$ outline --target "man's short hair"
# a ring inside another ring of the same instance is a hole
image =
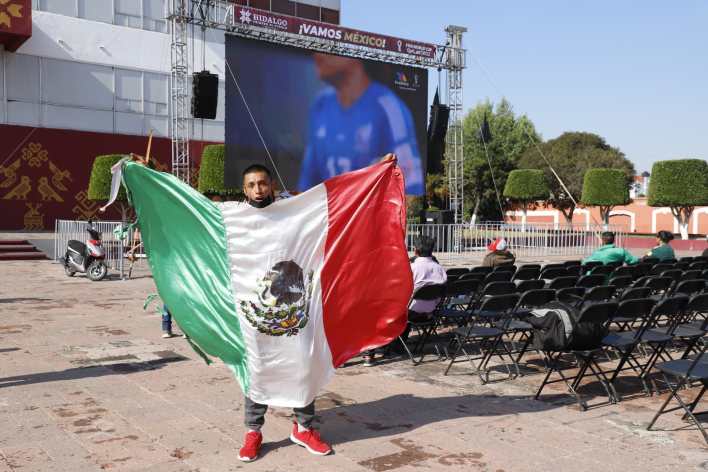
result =
[[[242,174],[242,177],[244,177],[248,174],[260,172],[265,173],[268,177],[268,178],[272,180],[272,176],[271,172],[267,167],[260,164],[252,164],[245,169]]]
[[[434,247],[436,242],[434,238],[429,236],[422,235],[418,237],[415,244],[415,248],[418,253],[421,257],[431,257],[433,252]]]
[[[602,237],[603,244],[613,244],[615,241],[615,234],[614,232],[606,231],[601,234],[601,239]]]

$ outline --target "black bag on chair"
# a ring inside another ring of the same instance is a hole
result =
[[[553,301],[542,307],[531,311],[532,316],[525,320],[533,326],[533,348],[543,351],[556,351],[591,350],[597,348],[607,333],[606,327],[590,322],[578,322],[580,313],[576,307],[559,301]]]

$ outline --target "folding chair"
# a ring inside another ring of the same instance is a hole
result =
[[[673,360],[657,364],[656,368],[663,376],[666,384],[670,386],[670,392],[666,399],[648,425],[646,430],[651,430],[660,415],[683,409],[684,413],[683,419],[688,419],[695,424],[703,436],[705,442],[708,443],[708,434],[697,417],[696,408],[708,388],[708,359],[705,354],[706,348],[705,343],[693,359],[685,359]],[[693,382],[700,382],[701,388],[697,396],[689,403],[685,402],[678,394],[679,389],[688,388]],[[679,405],[670,409],[666,409],[673,398]],[[671,376],[676,381],[672,384],[670,380]]]
[[[594,287],[587,289],[583,297],[583,303],[592,302],[603,302],[608,301],[615,295],[616,287],[612,285],[603,285]]]
[[[492,272],[511,272],[513,276],[516,271],[517,270],[515,265],[511,264],[504,264],[506,265],[501,265],[494,267]]]
[[[591,274],[593,275],[597,275],[608,276],[615,271],[615,267],[608,265],[602,265],[604,266],[599,266],[595,267],[591,270]]]
[[[697,261],[690,264],[689,269],[694,270],[704,270],[708,269],[708,262],[704,261]]]
[[[472,365],[476,374],[480,377],[482,384],[487,384],[489,377],[488,363],[495,354],[504,362],[504,354],[511,360],[512,364],[514,360],[512,355],[508,350],[502,340],[504,329],[493,327],[481,326],[473,323],[471,326],[459,328],[454,331],[450,346],[456,345],[454,351],[450,350],[450,361],[444,373],[446,376],[461,351]],[[491,296],[483,301],[479,309],[475,311],[475,315],[484,314],[489,315],[493,313],[500,319],[510,319],[509,314],[514,308],[519,298],[518,294]],[[477,343],[479,351],[479,357],[473,357],[465,350],[465,346],[471,343]],[[509,366],[505,363],[510,379],[514,376]],[[476,365],[475,360],[480,361]]]
[[[418,338],[414,348],[411,350],[406,342],[408,338],[404,339],[403,333],[398,339],[414,366],[421,363],[425,355],[424,348],[427,341],[434,331],[437,323],[435,317],[438,307],[432,312],[423,314],[414,312],[409,310],[407,326],[405,333],[415,330]],[[443,300],[446,290],[446,284],[437,284],[422,287],[415,292],[412,297],[409,306],[416,300],[421,301]],[[413,354],[420,349],[420,359],[416,361]],[[436,351],[440,357],[440,352],[436,345]]]
[[[554,290],[559,290],[559,289],[572,287],[576,285],[578,278],[570,276],[563,276],[552,279],[547,287]]]
[[[541,269],[541,265],[539,264],[521,264],[523,265],[519,266],[519,270],[526,269],[538,269],[539,273]]]
[[[678,283],[672,291],[672,295],[682,294],[690,296],[703,292],[706,288],[706,280],[702,279],[694,279],[692,280],[684,280]]]
[[[617,309],[608,322],[608,328],[612,328],[615,324],[618,332],[627,331],[636,322],[641,322],[644,317],[648,316],[656,301],[649,298],[650,290],[642,287],[641,289],[632,289],[626,293],[626,298],[621,298]]]
[[[608,266],[614,269],[623,266],[623,262],[621,261],[612,261],[606,263],[605,266]]]
[[[681,279],[682,280],[703,279],[702,274],[700,270],[690,269],[686,270],[684,270]]]
[[[549,280],[555,279],[555,278],[567,276],[567,268],[563,267],[545,267],[541,272],[539,277],[540,279]]]
[[[647,395],[651,395],[652,391],[647,382],[648,377],[654,365],[663,354],[667,345],[672,341],[672,336],[660,331],[650,329],[660,317],[667,317],[670,323],[672,318],[682,313],[686,306],[688,301],[687,297],[673,297],[662,299],[655,304],[648,315],[644,314],[639,315],[643,320],[640,327],[636,330],[608,334],[603,341],[603,345],[617,350],[620,354],[620,361],[612,373],[609,384],[617,402],[621,397],[617,394],[614,384],[620,373],[625,370],[625,363],[637,374]],[[634,354],[635,349],[642,344],[652,349],[646,361],[642,363]],[[643,300],[630,300],[621,303],[618,309],[619,314],[622,304],[638,303]]]
[[[576,305],[582,302],[585,293],[585,289],[581,287],[575,287],[573,286],[560,289],[556,291],[556,296],[559,301],[572,305]]]
[[[571,260],[567,261],[564,261],[563,264],[567,269],[567,267],[576,266],[580,266],[582,265],[582,261],[580,260]]]
[[[493,272],[487,275],[486,276],[482,283],[483,286],[490,283],[495,282],[507,282],[511,280],[514,273],[508,272],[501,271],[503,272]]]
[[[475,273],[469,272],[459,276],[457,279],[458,281],[465,280],[477,280],[480,282],[484,279],[485,275],[481,273]]]
[[[652,268],[649,275],[660,275],[663,271],[674,269],[674,268],[673,264],[665,263],[656,263]]]
[[[642,262],[653,265],[658,263],[660,262],[658,258],[654,257],[644,257],[643,259],[642,257]]]
[[[593,274],[591,275],[587,275],[580,277],[576,283],[576,286],[582,287],[587,289],[603,285],[605,285],[606,275]]]
[[[653,266],[653,263],[641,262],[631,266],[634,270],[634,277],[638,278],[649,275]]]
[[[679,260],[679,262],[693,262],[695,258],[692,256],[684,256],[686,257],[681,257]]]
[[[519,293],[523,293],[530,290],[536,290],[545,288],[545,283],[543,280],[535,279],[530,280],[523,280],[517,281],[517,288]]]
[[[604,265],[602,262],[596,261],[588,261],[581,266],[581,273],[584,274],[588,274],[596,267]]]
[[[671,278],[675,281],[673,282],[677,282],[682,278],[683,272],[684,271],[677,269],[669,269],[671,270],[666,270],[662,272],[661,272],[660,276],[663,277],[667,277]]]
[[[458,277],[469,272],[469,269],[465,268],[450,268],[446,270],[446,273],[449,278],[451,276]]]
[[[647,279],[644,286],[650,289],[653,297],[659,298],[663,297],[667,295],[674,281],[669,277],[654,276]]]
[[[492,272],[493,268],[491,267],[482,266],[478,266],[470,269],[471,274],[472,273],[482,273],[486,275]]]
[[[648,298],[651,294],[651,289],[644,287],[636,287],[634,288],[629,288],[623,292],[621,296],[619,301],[623,301],[633,299]]]
[[[506,323],[505,328],[505,332],[509,337],[512,347],[516,337],[520,335],[520,340],[524,343],[518,351],[510,350],[514,354],[518,354],[514,362],[518,371],[518,365],[532,340],[532,333],[533,327],[523,319],[530,315],[531,310],[545,306],[550,302],[556,299],[556,291],[549,289],[537,289],[523,292],[517,304],[512,313],[513,319]],[[497,327],[502,327],[506,321],[497,322]]]
[[[681,358],[687,358],[695,349],[699,344],[703,343],[703,339],[708,328],[708,293],[703,293],[692,296],[689,301],[685,311],[686,316],[682,323],[677,325],[673,332],[674,336],[686,341],[686,348]]]
[[[447,284],[444,300],[441,308],[438,312],[438,325],[447,325],[454,324],[463,325],[467,322],[469,315],[469,310],[474,302],[479,285],[479,280],[458,280]]]
[[[635,266],[622,266],[614,269],[612,273],[610,278],[613,278],[623,276],[627,276],[634,277],[635,273]]]
[[[566,275],[569,276],[580,277],[582,274],[582,267],[579,265],[575,265],[573,266],[568,266],[566,269]]]
[[[538,279],[540,274],[540,267],[528,267],[522,266],[517,270],[512,279],[512,280],[517,281],[531,280]]]
[[[615,286],[616,290],[616,294],[621,293],[626,289],[631,286],[633,279],[631,276],[611,276],[609,281],[609,285]]]
[[[595,346],[584,346],[588,349],[581,350],[543,351],[547,367],[546,375],[534,397],[537,401],[545,386],[553,383],[564,382],[580,407],[584,412],[588,407],[587,403],[582,399],[578,391],[581,382],[588,370],[599,381],[606,393],[610,402],[614,403],[614,397],[605,373],[597,363],[596,357],[602,353],[602,347],[600,343]],[[604,302],[585,306],[579,315],[577,323],[591,323],[599,327],[604,327],[617,308],[617,302]],[[565,355],[573,361],[570,365],[565,366],[561,365],[561,358]],[[564,371],[577,368],[575,375],[565,376]],[[557,373],[560,379],[550,380],[552,373]]]

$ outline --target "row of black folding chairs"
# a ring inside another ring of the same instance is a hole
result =
[[[708,293],[688,297],[681,295],[657,300],[646,298],[632,299],[619,302],[605,302],[585,305],[579,316],[580,321],[599,323],[607,327],[615,323],[634,323],[634,329],[623,331],[610,331],[596,348],[576,351],[543,352],[547,367],[546,375],[534,398],[538,399],[546,385],[563,381],[582,409],[587,409],[587,404],[577,392],[583,378],[592,375],[604,389],[611,403],[619,402],[622,398],[617,389],[617,382],[621,373],[631,371],[638,377],[646,394],[659,390],[652,372],[657,371],[662,374],[665,385],[669,388],[670,394],[650,423],[647,429],[651,428],[660,415],[678,409],[683,409],[686,417],[694,422],[708,443],[708,434],[696,419],[694,409],[704,394],[708,383],[708,356],[704,356],[705,348],[704,338],[708,329]],[[684,402],[676,392],[692,382],[700,382],[703,387],[692,402]],[[617,354],[616,365],[604,370],[599,363],[600,358],[611,353]],[[679,403],[679,407],[667,410],[667,405],[672,398]],[[560,378],[551,381],[553,373]],[[571,376],[564,373],[570,370],[574,371]],[[678,359],[673,359],[671,347]],[[673,384],[670,377],[676,379]]]

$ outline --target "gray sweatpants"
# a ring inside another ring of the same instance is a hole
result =
[[[244,424],[249,430],[260,431],[265,421],[264,417],[269,405],[255,403],[249,398],[245,396],[244,413]],[[314,401],[307,406],[300,408],[293,408],[293,413],[298,424],[307,429],[311,429],[315,416],[315,406]]]

